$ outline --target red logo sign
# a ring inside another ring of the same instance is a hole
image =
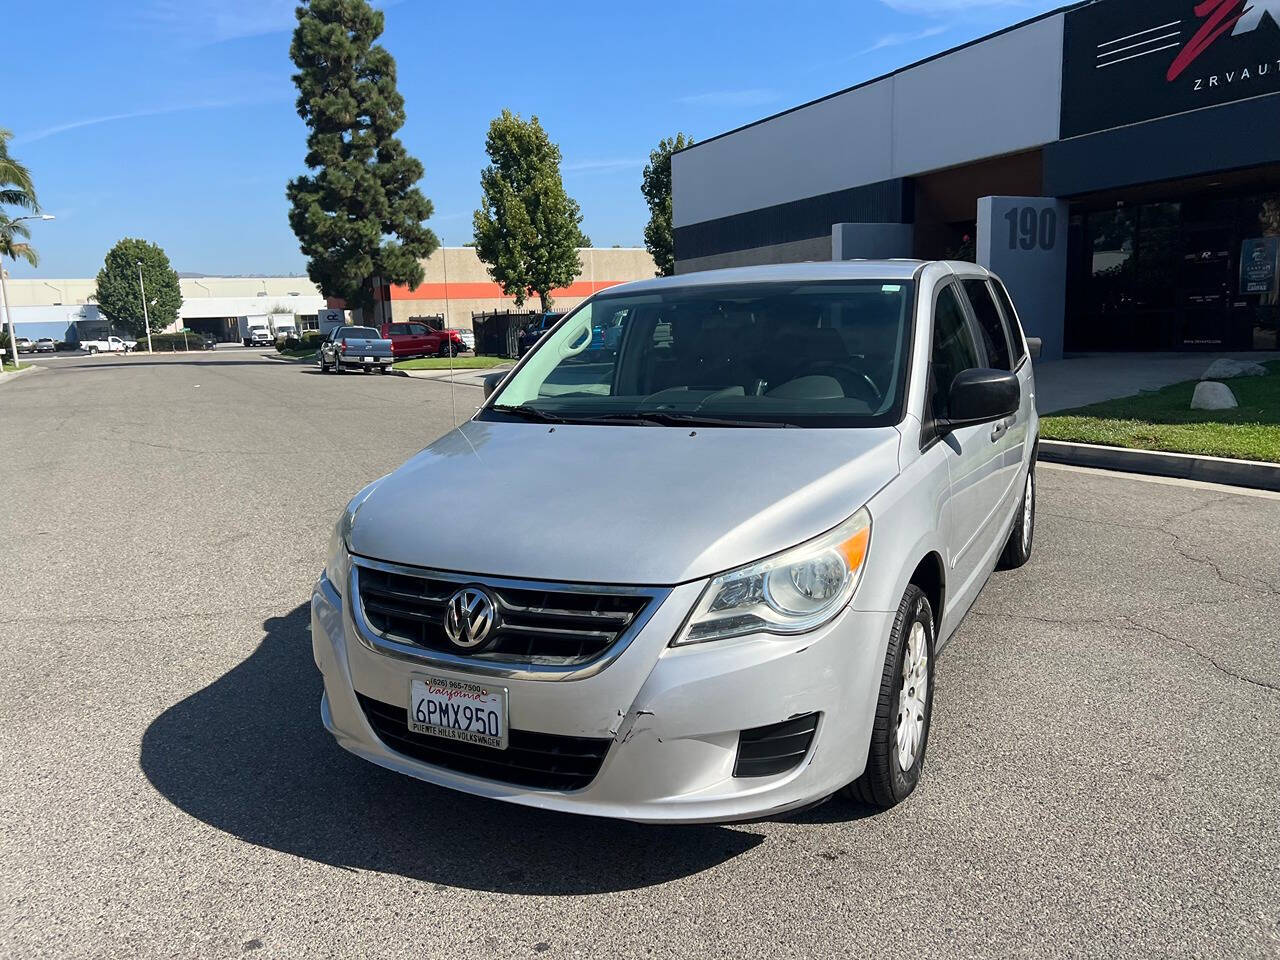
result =
[[[1275,22],[1280,26],[1280,0],[1257,0],[1246,7],[1247,0],[1205,0],[1194,7],[1194,12],[1203,22],[1195,34],[1176,56],[1167,73],[1167,80],[1171,82],[1175,80],[1222,35],[1230,31],[1235,35],[1251,32],[1260,25],[1264,14],[1270,14]]]

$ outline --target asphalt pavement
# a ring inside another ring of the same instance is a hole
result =
[[[334,517],[350,495],[468,415],[481,398],[477,387],[379,375],[328,376],[238,350],[189,356],[66,358],[0,387],[0,663],[0,955],[15,957],[892,957],[1280,957],[1280,497],[1042,465],[1036,553],[1026,568],[994,577],[940,663],[927,769],[915,797],[880,815],[838,800],[797,816],[733,826],[651,827],[543,813],[452,793],[378,769],[340,751],[318,724],[319,677],[311,660],[307,603]],[[493,523],[463,489],[422,492]]]

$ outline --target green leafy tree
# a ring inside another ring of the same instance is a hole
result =
[[[138,238],[125,238],[115,244],[108,253],[97,277],[95,297],[99,309],[111,322],[128,330],[136,337],[143,337],[147,332],[139,283],[139,261],[144,285],[151,333],[158,332],[176,321],[182,301],[179,279],[163,249],[157,245]]]
[[[644,230],[645,245],[655,261],[658,276],[671,276],[675,269],[675,254],[672,221],[672,188],[671,157],[674,152],[693,145],[694,140],[680,132],[673,138],[663,138],[650,154],[650,159],[643,171],[641,190],[650,211],[650,219]]]
[[[505,108],[491,123],[485,144],[490,163],[481,173],[482,205],[472,217],[478,257],[485,262],[493,279],[522,307],[527,297],[536,294],[544,312],[552,307],[551,289],[570,285],[582,270],[577,248],[591,244],[580,228],[582,217],[579,206],[565,191],[560,172],[561,152],[551,141],[535,115],[528,122]]]
[[[395,134],[405,123],[404,99],[397,90],[394,58],[376,41],[384,29],[384,15],[364,0],[311,0],[297,8],[297,24],[289,53],[298,70],[293,79],[298,90],[297,111],[308,127],[306,165],[312,172],[288,183],[291,226],[308,261],[308,274],[326,296],[340,297],[350,306],[368,310],[373,304],[372,277],[417,288],[425,276],[420,260],[430,256],[440,244],[434,233],[424,225],[434,207],[416,185],[424,173],[422,164],[408,153]]]
[[[38,254],[28,241],[31,234],[24,224],[14,222],[16,216],[10,214],[5,207],[15,207],[28,213],[38,213],[39,207],[32,178],[28,168],[11,156],[8,147],[8,142],[12,137],[12,132],[0,128],[0,269],[4,259],[16,260],[23,259],[33,266],[39,265]]]

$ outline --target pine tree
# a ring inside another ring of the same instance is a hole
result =
[[[368,310],[373,304],[372,278],[416,288],[424,278],[421,261],[440,245],[434,233],[424,225],[434,208],[416,185],[425,173],[420,162],[409,154],[395,134],[405,123],[404,101],[397,89],[394,59],[375,41],[382,33],[385,16],[363,0],[311,0],[297,9],[298,23],[289,52],[299,71],[292,77],[299,92],[296,109],[309,128],[305,164],[314,173],[300,176],[289,183],[290,223],[308,260],[308,274],[324,294]]]

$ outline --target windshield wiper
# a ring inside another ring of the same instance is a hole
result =
[[[567,422],[565,418],[536,408],[522,405],[494,405],[489,409],[505,414],[532,421],[551,423],[563,423]]]
[[[584,421],[609,424],[646,423],[667,426],[694,426],[717,427],[759,428],[798,428],[798,424],[782,421],[767,421],[712,417],[698,414],[667,411],[638,411],[633,413],[594,417],[583,417]]]

